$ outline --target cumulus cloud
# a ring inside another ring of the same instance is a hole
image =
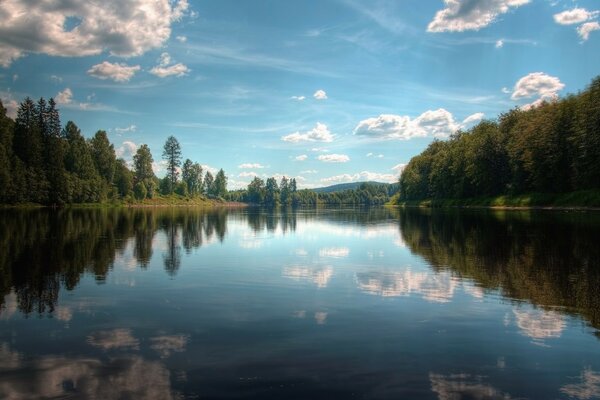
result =
[[[7,67],[16,59],[28,53],[40,53],[56,56],[66,56],[71,57],[97,55],[107,50],[111,55],[127,57],[140,55],[151,49],[161,47],[171,35],[171,25],[185,14],[188,8],[188,0],[180,0],[174,3],[168,0],[156,0],[149,2],[142,0],[108,0],[103,2],[81,1],[65,1],[24,2],[20,0],[5,0],[0,3],[0,14],[2,18],[0,29],[0,65]],[[74,20],[78,23],[71,29],[66,27],[67,20]],[[32,26],[36,29],[23,29]]]
[[[387,183],[393,183],[397,181],[397,176],[394,174],[381,173],[366,171],[356,173],[352,174],[343,174],[320,179],[321,184],[330,184],[345,183],[365,181],[373,181]]]
[[[522,77],[515,85],[511,97],[513,100],[517,100],[525,98],[537,98],[535,101],[522,107],[522,108],[527,109],[538,106],[540,104],[544,101],[550,101],[558,98],[558,92],[566,86],[561,82],[559,78],[551,76],[541,72],[535,72]]]
[[[66,88],[62,91],[61,91],[56,95],[55,100],[57,104],[61,104],[63,105],[72,103],[73,99],[73,94],[70,88]]]
[[[445,8],[437,12],[434,18],[427,27],[428,32],[460,32],[468,30],[478,30],[491,24],[500,15],[509,12],[511,8],[515,8],[527,4],[531,0],[444,0],[445,4]]]
[[[127,82],[142,68],[138,65],[130,66],[124,63],[112,63],[105,61],[92,67],[87,71],[88,75],[104,80],[110,79],[116,82]]]
[[[408,116],[404,116],[389,114],[383,114],[377,117],[370,118],[360,121],[354,130],[354,135],[364,136],[382,139],[389,139],[408,140],[417,137],[433,136],[438,137],[446,137],[460,128],[460,126],[455,120],[452,114],[443,108],[436,110],[428,110],[413,120]]]
[[[303,161],[307,159],[309,157],[305,154],[301,154],[303,155],[299,155],[295,157],[295,160],[298,161]]]
[[[342,154],[328,154],[324,155],[320,155],[316,158],[320,161],[328,163],[344,163],[350,161],[350,160],[349,156]]]
[[[305,96],[291,96],[291,99],[294,100],[301,101],[305,100]]]
[[[590,33],[597,30],[600,30],[600,25],[598,22],[594,21],[595,22],[590,22],[582,24],[581,26],[577,28],[577,31],[579,35],[582,39],[584,41],[588,40],[589,38]]]
[[[185,65],[181,63],[170,65],[172,63],[172,59],[168,53],[165,52],[161,54],[159,60],[159,64],[150,70],[150,73],[159,77],[164,78],[170,76],[175,76],[180,77],[185,75],[190,72],[190,69]]]
[[[238,166],[238,168],[243,169],[262,169],[266,167],[259,163],[243,163]]]
[[[116,156],[119,158],[130,159],[134,155],[137,150],[137,146],[134,142],[130,141],[124,141],[120,147],[115,150]]]
[[[304,133],[296,132],[282,137],[281,139],[286,142],[290,142],[295,143],[307,141],[310,142],[332,142],[334,138],[333,134],[329,131],[328,126],[322,123],[317,122],[316,126],[311,130]]]
[[[404,170],[407,165],[406,163],[398,163],[400,164],[396,164],[394,167],[390,168],[398,174],[401,174],[403,170]]]
[[[327,94],[324,90],[320,89],[313,94],[313,97],[317,100],[325,100],[328,98]]]
[[[591,12],[583,8],[574,8],[574,9],[561,12],[554,15],[554,19],[556,23],[563,25],[569,25],[581,23],[590,20],[598,15],[598,11]]]

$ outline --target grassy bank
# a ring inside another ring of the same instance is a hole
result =
[[[511,196],[502,196],[482,198],[456,199],[431,199],[408,201],[401,201],[396,197],[392,198],[389,204],[402,206],[415,207],[429,207],[433,208],[456,207],[468,207],[475,208],[479,207],[490,208],[543,208],[566,209],[600,209],[600,190],[587,190],[560,194],[542,193],[534,193]]]
[[[222,199],[211,199],[201,196],[191,198],[174,194],[167,196],[159,196],[142,200],[136,200],[131,198],[114,201],[109,201],[98,203],[78,203],[61,205],[60,207],[77,208],[102,208],[125,207],[203,207],[207,208],[216,207],[245,207],[246,205],[242,203],[228,202]],[[0,205],[0,208],[20,208],[18,209],[52,207],[34,203],[24,203],[13,205]]]

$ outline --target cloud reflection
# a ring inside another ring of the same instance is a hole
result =
[[[472,376],[468,374],[455,374],[445,375],[430,373],[429,377],[431,385],[431,390],[437,394],[439,400],[453,400],[466,398],[480,400],[507,400],[512,399],[510,395],[502,392],[490,385],[483,382],[483,378],[479,376]]]
[[[120,329],[116,329],[96,332],[87,337],[87,342],[93,346],[104,350],[119,349],[132,349],[136,350],[139,349],[139,340],[134,337],[129,329],[118,328]]]
[[[367,293],[384,297],[394,297],[409,296],[412,294],[417,294],[421,295],[423,299],[433,302],[445,303],[451,301],[458,283],[449,273],[414,272],[409,268],[401,272],[383,271],[373,271],[358,273],[356,275],[357,284],[360,290]]]
[[[566,385],[561,388],[561,392],[573,398],[582,399],[580,400],[596,399],[600,398],[600,374],[588,368],[587,368],[582,371],[580,378],[581,382],[577,384],[572,384]]]
[[[320,257],[341,258],[347,257],[350,253],[350,249],[347,247],[339,247],[333,248],[324,248],[320,249],[319,254]]]
[[[562,332],[566,325],[565,321],[563,316],[557,312],[540,309],[533,309],[528,311],[515,308],[513,312],[516,318],[516,322],[522,334],[531,338],[540,340],[550,338],[557,338],[561,336]]]
[[[150,347],[158,353],[161,358],[166,358],[170,356],[174,352],[183,352],[187,345],[189,338],[187,335],[165,335],[161,336],[154,337],[150,339],[152,343]]]
[[[103,361],[91,358],[70,358],[59,356],[42,356],[33,361],[26,361],[16,353],[10,351],[6,345],[0,345],[0,368],[3,372],[3,376],[0,380],[0,398],[9,399],[60,398],[111,399],[131,399],[135,398],[152,399],[170,399],[177,398],[170,388],[170,373],[161,363],[149,361],[137,356]]]
[[[305,280],[311,281],[320,288],[326,288],[333,274],[333,268],[330,266],[309,267],[295,266],[290,267],[285,267],[282,274],[285,277],[300,281]]]

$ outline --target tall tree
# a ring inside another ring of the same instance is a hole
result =
[[[218,197],[224,197],[227,193],[227,178],[223,170],[224,169],[220,169],[216,175],[215,177],[214,184],[214,195]]]
[[[202,182],[202,168],[198,163],[194,163],[187,158],[183,165],[182,170],[182,179],[186,184],[189,195],[194,196],[200,194],[201,190]]]
[[[137,150],[135,155],[133,157],[135,182],[141,182],[154,178],[154,173],[152,168],[153,160],[154,162],[151,152],[147,144],[142,144]]]
[[[169,180],[170,184],[170,193],[172,194],[175,188],[178,179],[179,173],[178,169],[181,164],[181,151],[180,144],[174,136],[169,136],[164,146],[163,151],[163,158],[167,163],[167,176]]]
[[[266,179],[265,190],[265,198],[264,200],[266,205],[271,206],[276,206],[279,202],[279,188],[276,179],[273,177]]]
[[[113,182],[116,160],[116,154],[113,146],[108,139],[106,131],[102,130],[99,130],[90,141],[92,155],[96,168],[100,175],[109,185]]]
[[[60,117],[54,99],[50,98],[45,113],[46,115],[44,123],[44,136],[43,136],[45,151],[44,150],[45,166],[45,170],[49,185],[49,201],[53,204],[61,204],[69,201],[68,189],[64,159],[65,159],[65,148],[66,144],[61,135],[61,128]]]
[[[204,188],[207,195],[211,196],[215,196],[214,178],[210,171],[207,171],[204,180]]]

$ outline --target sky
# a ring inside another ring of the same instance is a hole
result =
[[[243,188],[255,177],[295,177],[301,189],[355,181],[396,182],[404,165],[430,143],[516,107],[528,108],[584,89],[600,72],[600,2],[596,0],[305,0],[301,1],[183,0],[106,0],[99,2],[72,0],[3,0],[0,4],[0,98],[12,117],[23,98],[53,97],[60,107],[62,124],[72,119],[89,139],[99,129],[107,131],[119,157],[130,160],[137,147],[146,143],[154,155],[156,175],[163,176],[162,148],[167,137],[173,134],[181,144],[183,157],[204,165],[206,170],[225,169],[230,189]]]

